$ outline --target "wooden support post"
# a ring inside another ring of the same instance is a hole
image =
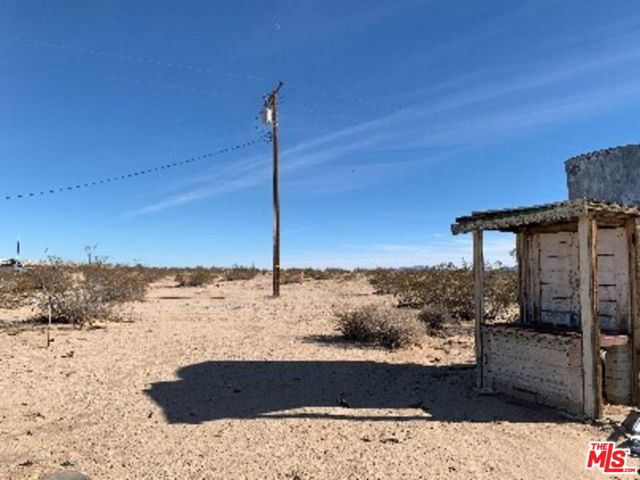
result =
[[[273,297],[279,297],[280,293],[280,271],[281,267],[280,256],[280,217],[279,182],[279,142],[278,105],[278,94],[284,83],[280,81],[277,86],[265,101],[265,107],[272,109],[272,117],[271,121],[272,129],[273,157],[273,173],[272,177],[273,187],[273,221],[273,260],[272,281]]]
[[[528,270],[527,275],[529,299],[528,298],[530,310],[529,314],[530,323],[537,325],[542,325],[542,318],[541,263],[541,248],[539,235],[530,235],[528,241]]]
[[[482,327],[484,323],[484,269],[483,246],[483,230],[475,230],[473,233],[473,262],[474,284],[475,318],[475,347],[477,372],[476,383],[478,389],[485,389],[484,366],[483,343],[483,336]]]
[[[528,236],[524,233],[516,233],[516,257],[518,272],[518,292],[519,314],[519,324],[526,324],[530,322],[529,315],[530,315],[529,300],[530,291],[528,270],[529,266],[528,261],[529,257],[528,250]]]
[[[594,419],[601,417],[603,408],[602,391],[602,377],[600,353],[600,336],[596,248],[597,242],[597,225],[594,219],[584,216],[578,220],[579,254],[580,302],[582,337],[583,381],[584,403],[584,414],[588,417]]]
[[[273,230],[273,252],[272,289],[274,297],[279,297],[280,293],[280,214],[279,187],[279,157],[278,134],[277,97],[277,93],[282,84],[281,82],[272,95],[273,120],[272,129],[273,157],[273,205],[274,219]]]
[[[630,367],[631,383],[631,396],[633,405],[640,406],[638,392],[638,355],[637,348],[640,347],[640,323],[638,319],[638,286],[637,249],[636,218],[630,218],[625,223],[628,253],[629,283],[629,315],[628,330],[630,342],[631,368]]]

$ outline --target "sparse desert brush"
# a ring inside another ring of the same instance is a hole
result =
[[[15,283],[12,277],[14,276],[13,272],[0,272],[0,308],[13,308],[17,306],[16,297],[14,293],[15,289]]]
[[[28,303],[33,289],[24,272],[16,271],[12,269],[0,269],[0,308],[4,308],[11,309],[19,307]]]
[[[53,321],[81,325],[91,322],[97,318],[104,316],[106,312],[102,308],[102,304],[94,301],[84,287],[83,278],[75,265],[64,263],[61,259],[50,258],[48,263],[34,266],[29,268],[27,275],[33,289],[33,295],[32,300],[35,307],[39,309],[41,318],[46,318],[50,312]]]
[[[153,277],[142,270],[126,266],[118,265],[112,265],[101,263],[93,263],[78,266],[78,271],[82,275],[83,279],[84,288],[91,291],[93,296],[100,299],[102,303],[114,304],[135,301],[144,301],[150,284]]]
[[[331,279],[340,281],[344,281],[353,280],[357,275],[352,271],[340,268],[326,268],[323,272],[324,279]]]
[[[319,269],[315,269],[309,268],[304,269],[305,275],[315,280],[326,280],[347,281],[355,279],[357,275],[356,271],[339,268],[332,267],[332,268]]]
[[[225,269],[223,273],[223,278],[227,281],[248,280],[252,279],[257,276],[260,272],[260,270],[254,267],[247,267],[234,265],[230,268]]]
[[[177,287],[197,287],[206,285],[216,280],[219,276],[218,270],[212,269],[207,269],[202,267],[198,267],[194,269],[184,270],[175,275],[175,280],[177,283]]]
[[[329,280],[339,280],[337,281],[347,280],[355,278],[355,274],[348,270],[336,268],[319,269],[309,268],[290,268],[281,271],[281,283],[286,284],[301,283],[305,280],[314,280],[318,281]]]
[[[518,280],[516,271],[512,269],[504,268],[499,262],[490,266],[487,270],[485,277],[485,315],[487,319],[506,318],[511,307],[517,304]]]
[[[398,270],[378,268],[374,270],[368,270],[366,273],[369,283],[373,286],[375,294],[383,295],[390,294],[395,295],[399,286],[399,277],[402,272]]]
[[[443,264],[427,269],[414,271],[404,279],[396,295],[401,306],[420,308],[426,305],[433,305],[445,311],[454,318],[465,319],[473,318],[474,312],[474,288],[473,273],[470,265],[464,264],[460,267],[450,264]]]
[[[327,270],[317,269],[307,267],[307,268],[300,269],[305,278],[312,280],[317,280],[317,281],[330,279],[331,277]]]
[[[436,336],[444,336],[446,325],[450,323],[451,319],[448,313],[444,309],[431,305],[426,305],[418,312],[418,318],[424,325],[428,334]]]
[[[280,282],[284,285],[289,284],[293,284],[302,283],[306,278],[305,270],[296,268],[286,269],[281,271],[280,278]]]
[[[336,313],[336,328],[348,340],[370,344],[378,345],[391,349],[402,348],[419,344],[425,332],[423,325],[409,312],[386,306],[369,305]]]
[[[171,276],[172,270],[168,268],[158,267],[150,267],[139,264],[131,267],[126,267],[129,269],[136,272],[136,274],[145,279],[148,285],[161,280],[166,277]]]
[[[51,258],[48,263],[30,267],[25,274],[25,280],[29,285],[32,303],[38,308],[41,317],[46,318],[50,311],[53,321],[78,325],[90,324],[96,320],[112,319],[118,316],[118,307],[126,302],[144,300],[149,283],[148,279],[130,267],[98,263],[87,265],[80,265],[63,262],[55,258]]]
[[[474,317],[474,283],[471,265],[464,263],[459,267],[449,263],[427,268],[394,270],[388,269],[378,269],[368,273],[369,280],[377,294],[394,294],[400,307],[422,308],[427,305],[435,307],[445,312],[454,319],[467,320]],[[485,288],[486,318],[494,318],[504,314],[517,300],[517,276],[515,271],[506,268],[499,264],[486,264]]]

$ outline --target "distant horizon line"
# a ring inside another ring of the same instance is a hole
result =
[[[224,269],[243,268],[254,269],[264,272],[270,272],[273,268],[240,263],[211,265],[193,264],[153,264],[142,262],[125,262],[111,261],[107,258],[92,261],[67,259],[56,256],[52,256],[47,259],[19,258],[14,257],[0,258],[0,267],[12,265],[17,262],[24,266],[35,265],[45,265],[54,260],[58,260],[65,264],[81,265],[100,264],[119,266],[170,269],[195,269],[199,268],[210,269]],[[400,270],[423,270],[446,266],[451,266],[461,268],[464,264],[469,266],[473,263],[464,259],[459,262],[442,262],[431,264],[423,264],[392,266],[387,265],[346,267],[330,265],[320,267],[307,265],[301,266],[289,266],[281,268],[281,270],[324,270],[337,269],[349,271],[385,269]],[[486,261],[485,264],[497,268],[513,269],[516,265],[510,265],[500,261],[490,262]]]

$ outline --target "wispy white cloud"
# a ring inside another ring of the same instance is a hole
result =
[[[189,178],[181,184],[183,191],[165,196],[162,200],[157,201],[138,209],[127,212],[124,216],[133,216],[149,214],[196,201],[253,187],[265,180],[267,175],[267,167],[270,162],[268,155],[253,155],[236,161]]]
[[[444,157],[457,150],[485,146],[488,140],[497,143],[511,136],[528,134],[533,128],[551,128],[565,122],[579,121],[590,115],[637,101],[640,87],[635,74],[640,73],[637,61],[640,57],[640,49],[633,43],[617,51],[607,48],[604,53],[562,62],[556,61],[503,81],[479,86],[460,86],[456,92],[437,100],[423,100],[372,119],[326,132],[295,144],[282,150],[282,168],[290,184],[309,187],[311,191],[330,193],[368,186],[388,178],[391,171],[402,175],[421,163]],[[183,190],[129,213],[135,215],[150,213],[267,183],[270,175],[270,159],[268,155],[246,157],[188,180]],[[550,88],[566,86],[567,82],[593,74],[597,76],[614,67],[624,67],[626,73],[605,83],[594,82],[579,91],[554,90]],[[340,177],[331,173],[348,172]],[[357,175],[347,175],[352,171],[361,173]],[[497,102],[512,97],[509,102]]]
[[[153,213],[172,207],[223,194],[245,189],[256,185],[255,179],[249,178],[245,179],[235,179],[227,181],[223,183],[205,188],[194,189],[187,192],[175,195],[161,201],[128,213],[127,216],[132,216]]]
[[[377,184],[383,178],[387,181],[405,176],[407,171],[443,159],[458,150],[427,154],[413,160],[378,162],[374,163],[335,165],[320,169],[316,169],[312,175],[298,177],[288,182],[288,187],[300,191],[317,194],[329,194],[365,188]]]
[[[399,244],[346,245],[324,250],[314,250],[299,252],[288,252],[283,256],[285,267],[302,267],[306,266],[321,268],[332,266],[346,268],[401,267],[421,265],[433,265],[452,262],[459,265],[464,261],[470,261],[472,252],[471,240],[465,237],[459,237],[439,238],[434,236],[432,240],[423,243]],[[506,265],[514,265],[513,259],[510,254],[515,241],[512,235],[486,236],[484,250],[486,260],[490,262],[498,261]]]

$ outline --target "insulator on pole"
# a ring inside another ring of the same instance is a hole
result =
[[[262,111],[261,114],[262,118],[262,122],[267,125],[269,125],[273,124],[273,109],[270,107],[265,106]]]

